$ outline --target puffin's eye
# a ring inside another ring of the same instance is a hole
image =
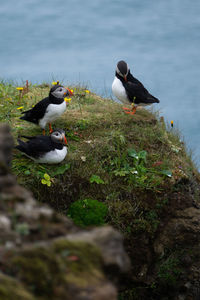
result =
[[[54,134],[57,136],[60,134],[56,133]]]

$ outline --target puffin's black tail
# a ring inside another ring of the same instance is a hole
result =
[[[32,123],[36,123],[37,125],[37,120],[34,118],[33,117],[31,111],[32,110],[27,110],[29,111],[25,111],[21,113],[25,115],[21,117],[20,118],[20,119],[25,120]]]
[[[150,94],[149,94],[146,100],[146,103],[150,103],[148,104],[153,103],[160,103],[160,101],[155,97]]]
[[[20,118],[20,119],[29,121],[29,120],[31,116],[30,110],[26,111],[24,111],[22,112],[23,116],[21,117]]]
[[[19,139],[18,140],[19,145],[15,146],[15,148],[22,152],[25,152],[23,153],[28,154],[27,151],[28,153],[27,149],[28,151],[28,145],[24,142]]]
[[[23,116],[21,117],[20,118],[20,119],[25,120],[27,120],[26,117],[27,116]]]

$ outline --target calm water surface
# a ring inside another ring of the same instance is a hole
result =
[[[0,4],[0,77],[7,80],[14,80],[20,82],[27,79],[35,83],[46,81],[50,82],[54,79],[58,79],[66,83],[85,84],[94,91],[104,96],[111,96],[111,88],[116,62],[122,59],[127,61],[134,75],[162,102],[156,106],[167,121],[174,120],[175,127],[179,128],[188,144],[195,154],[193,156],[200,166],[200,112],[200,0],[150,0],[112,0],[108,1],[104,0],[56,0],[22,0],[18,1],[8,0]]]

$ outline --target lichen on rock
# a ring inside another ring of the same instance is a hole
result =
[[[19,300],[36,300],[36,298],[28,292],[22,284],[17,280],[16,280],[13,278],[3,274],[0,274],[0,299],[3,300],[14,300],[12,299]]]

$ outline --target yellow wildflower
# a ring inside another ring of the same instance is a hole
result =
[[[17,90],[22,91],[23,89],[23,87],[16,87]]]
[[[70,102],[71,100],[71,98],[68,98],[66,97],[64,98],[65,102]]]
[[[52,82],[52,85],[56,85],[59,84],[59,81],[56,81]]]
[[[85,90],[85,92],[89,94],[91,92],[89,90]]]
[[[173,127],[173,120],[171,120],[171,127]]]
[[[25,106],[21,106],[16,109],[20,110],[24,108],[24,107]]]

